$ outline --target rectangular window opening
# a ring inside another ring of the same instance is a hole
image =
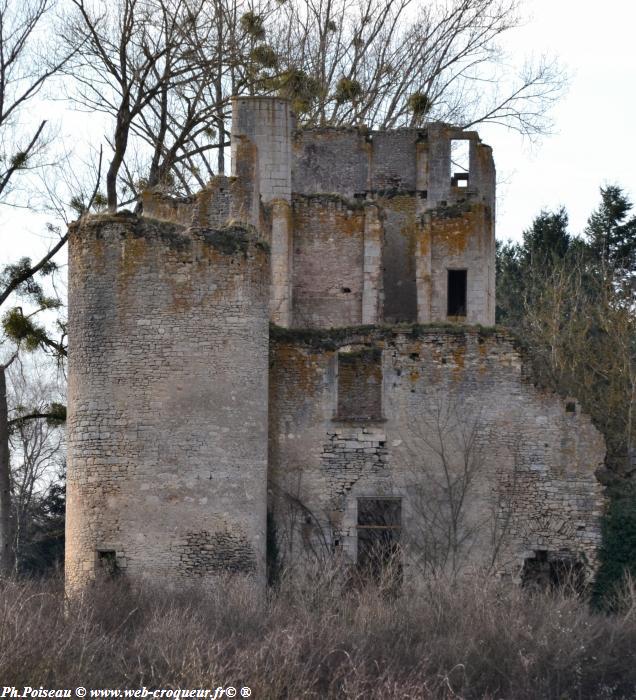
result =
[[[470,141],[467,139],[452,139],[450,142],[450,161],[451,183],[452,187],[467,188],[469,184],[470,160]]]
[[[103,576],[109,578],[115,577],[119,571],[116,554],[115,550],[97,550],[97,564],[99,573]]]
[[[465,318],[467,311],[467,270],[448,270],[447,308],[447,316],[452,317]]]
[[[350,352],[342,352],[338,354],[337,410],[336,415],[336,420],[371,421],[382,420],[382,351],[374,348]]]
[[[388,576],[397,582],[401,581],[402,569],[400,550],[401,520],[401,514],[402,506],[400,498],[358,498],[357,537],[358,541],[357,562],[359,571],[365,576],[377,581]]]

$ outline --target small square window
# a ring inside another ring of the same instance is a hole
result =
[[[98,572],[104,577],[110,578],[115,576],[119,572],[119,568],[117,562],[116,552],[113,550],[97,550],[97,564]]]

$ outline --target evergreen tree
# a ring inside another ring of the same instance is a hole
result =
[[[568,215],[563,207],[555,212],[543,211],[534,219],[532,226],[523,233],[523,242],[519,244],[509,241],[502,243],[498,241],[496,249],[497,295],[496,321],[520,332],[523,325],[524,308],[534,300],[541,289],[546,276],[557,263],[565,259],[573,241],[568,231]]]
[[[557,212],[542,211],[535,219],[531,227],[523,233],[523,245],[522,252],[526,267],[530,265],[539,266],[552,265],[556,260],[563,259],[568,252],[571,241],[571,237],[567,230],[568,226],[568,216],[565,208],[561,207]]]
[[[585,232],[586,240],[590,251],[603,268],[611,272],[622,272],[633,276],[636,265],[636,216],[628,218],[633,205],[620,186],[612,185],[601,189],[601,203],[598,209],[590,216]]]
[[[636,217],[630,217],[632,204],[619,186],[601,188],[601,204],[589,219],[583,237],[571,237],[567,230],[568,218],[564,208],[552,213],[543,211],[524,234],[522,244],[497,244],[497,320],[511,327],[521,338],[528,351],[534,379],[540,384],[566,395],[575,395],[605,437],[607,453],[604,467],[597,471],[598,479],[608,487],[609,506],[603,520],[599,567],[592,600],[598,609],[614,609],[620,598],[616,596],[626,574],[636,577],[636,489],[632,483],[636,474],[632,458],[636,432],[636,315],[634,311],[633,280],[636,275]]]
[[[521,322],[523,310],[519,300],[523,293],[523,269],[522,261],[523,251],[522,246],[511,241],[502,242],[496,240],[496,322],[512,328],[518,328]]]
[[[592,604],[598,609],[615,610],[620,597],[620,590],[627,574],[636,579],[636,492],[632,486],[628,486],[623,493],[613,493],[606,513],[603,519],[602,536],[602,543],[599,553],[599,567],[592,594]]]
[[[30,510],[27,532],[24,537],[24,547],[17,553],[18,557],[17,567],[20,573],[32,576],[41,576],[63,567],[65,536],[65,483],[63,473],[59,481],[52,483],[47,491],[42,496],[35,499]]]
[[[42,312],[60,309],[62,304],[59,299],[46,293],[40,280],[52,274],[58,268],[52,259],[67,241],[68,233],[60,236],[58,243],[34,265],[30,258],[22,258],[17,263],[4,266],[0,271],[0,308],[16,297],[30,307],[25,314],[24,306],[11,306],[0,318],[0,350],[9,355],[7,360],[0,359],[0,578],[11,575],[15,570],[15,541],[16,527],[12,493],[9,441],[11,427],[10,412],[7,400],[7,372],[22,350],[33,352],[39,349],[54,353],[60,359],[67,355],[65,322],[58,318],[55,331],[60,333],[59,339],[36,321],[36,315]],[[63,420],[59,405],[51,405],[49,411],[28,410],[18,418],[22,421],[48,419]]]

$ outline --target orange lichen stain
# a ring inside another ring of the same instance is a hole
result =
[[[429,256],[431,249],[431,238],[430,231],[425,227],[417,226],[417,238],[419,246],[419,256]]]
[[[141,195],[144,217],[159,220],[168,221],[186,226],[190,224],[193,208],[193,201],[189,200],[187,201],[174,199],[164,193],[152,190],[143,190]]]
[[[236,143],[236,179],[231,185],[231,191],[234,201],[234,208],[239,211],[244,210],[244,214],[248,215],[251,211],[256,179],[257,150],[255,144],[245,137],[236,137]]]
[[[142,261],[146,254],[147,246],[147,241],[143,238],[126,237],[122,243],[119,277],[119,281],[120,287],[125,288],[128,284],[135,273],[141,266]]]
[[[285,368],[285,372],[288,377],[294,380],[290,382],[285,382],[288,392],[295,394],[313,395],[316,391],[318,380],[318,376],[315,370],[317,364],[318,356],[304,351],[296,347],[289,345],[279,345],[276,349],[273,361],[281,368]]]
[[[292,231],[294,225],[292,208],[289,202],[283,199],[274,199],[271,203],[271,216],[272,222],[275,220],[284,220],[288,231]]]
[[[416,203],[415,198],[411,195],[398,195],[391,197],[382,197],[378,198],[378,203],[383,208],[389,211],[401,213],[415,217],[416,211]]]
[[[420,373],[418,370],[414,370],[409,373],[409,378],[412,383],[415,383],[420,377]]]
[[[105,267],[106,263],[105,258],[105,247],[103,239],[99,238],[92,238],[88,245],[88,252],[92,268],[96,273],[105,271]]]
[[[486,361],[488,353],[488,350],[485,343],[481,342],[483,343],[478,343],[479,362],[479,366],[478,370],[480,374],[484,374],[487,370]]]
[[[356,212],[350,215],[346,215],[340,214],[337,218],[336,222],[337,230],[350,237],[363,234],[364,228],[364,219],[362,215]]]
[[[454,363],[453,370],[453,375],[455,380],[458,380],[463,372],[465,365],[465,354],[466,350],[464,346],[460,345],[455,347],[452,351],[453,363]]]
[[[197,205],[196,212],[198,215],[197,219],[198,225],[204,227],[208,225],[208,215],[211,201],[218,188],[218,185],[213,191],[212,188],[206,188],[200,191],[197,195]]]
[[[296,220],[302,227],[317,233],[320,238],[326,239],[339,234],[350,237],[363,235],[364,229],[364,212],[360,210],[354,210],[348,209],[346,203],[328,199],[322,200],[311,200],[301,203]]]
[[[426,227],[434,238],[436,246],[445,247],[448,255],[456,255],[464,252],[470,239],[474,238],[479,244],[481,240],[481,232],[488,218],[487,207],[481,203],[477,203],[470,206],[470,210],[453,213],[454,206],[439,210]]]
[[[448,255],[455,255],[463,253],[466,249],[469,238],[474,230],[473,217],[469,214],[464,214],[463,216],[455,218],[443,219],[435,221],[432,228],[432,233],[438,246],[445,248]]]

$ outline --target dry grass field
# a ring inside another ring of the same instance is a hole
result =
[[[338,570],[308,576],[302,584],[285,581],[265,600],[241,580],[226,579],[212,592],[192,588],[167,591],[150,585],[134,589],[119,581],[94,586],[80,599],[64,602],[61,581],[4,583],[0,591],[0,684],[52,688],[213,688],[220,685],[249,686],[256,700],[279,698],[456,698],[527,699],[632,698],[636,696],[636,596],[632,587],[626,583],[620,612],[610,616],[591,612],[584,600],[561,594],[531,594],[484,577],[453,584],[440,577],[394,594],[381,586],[345,591]]]

